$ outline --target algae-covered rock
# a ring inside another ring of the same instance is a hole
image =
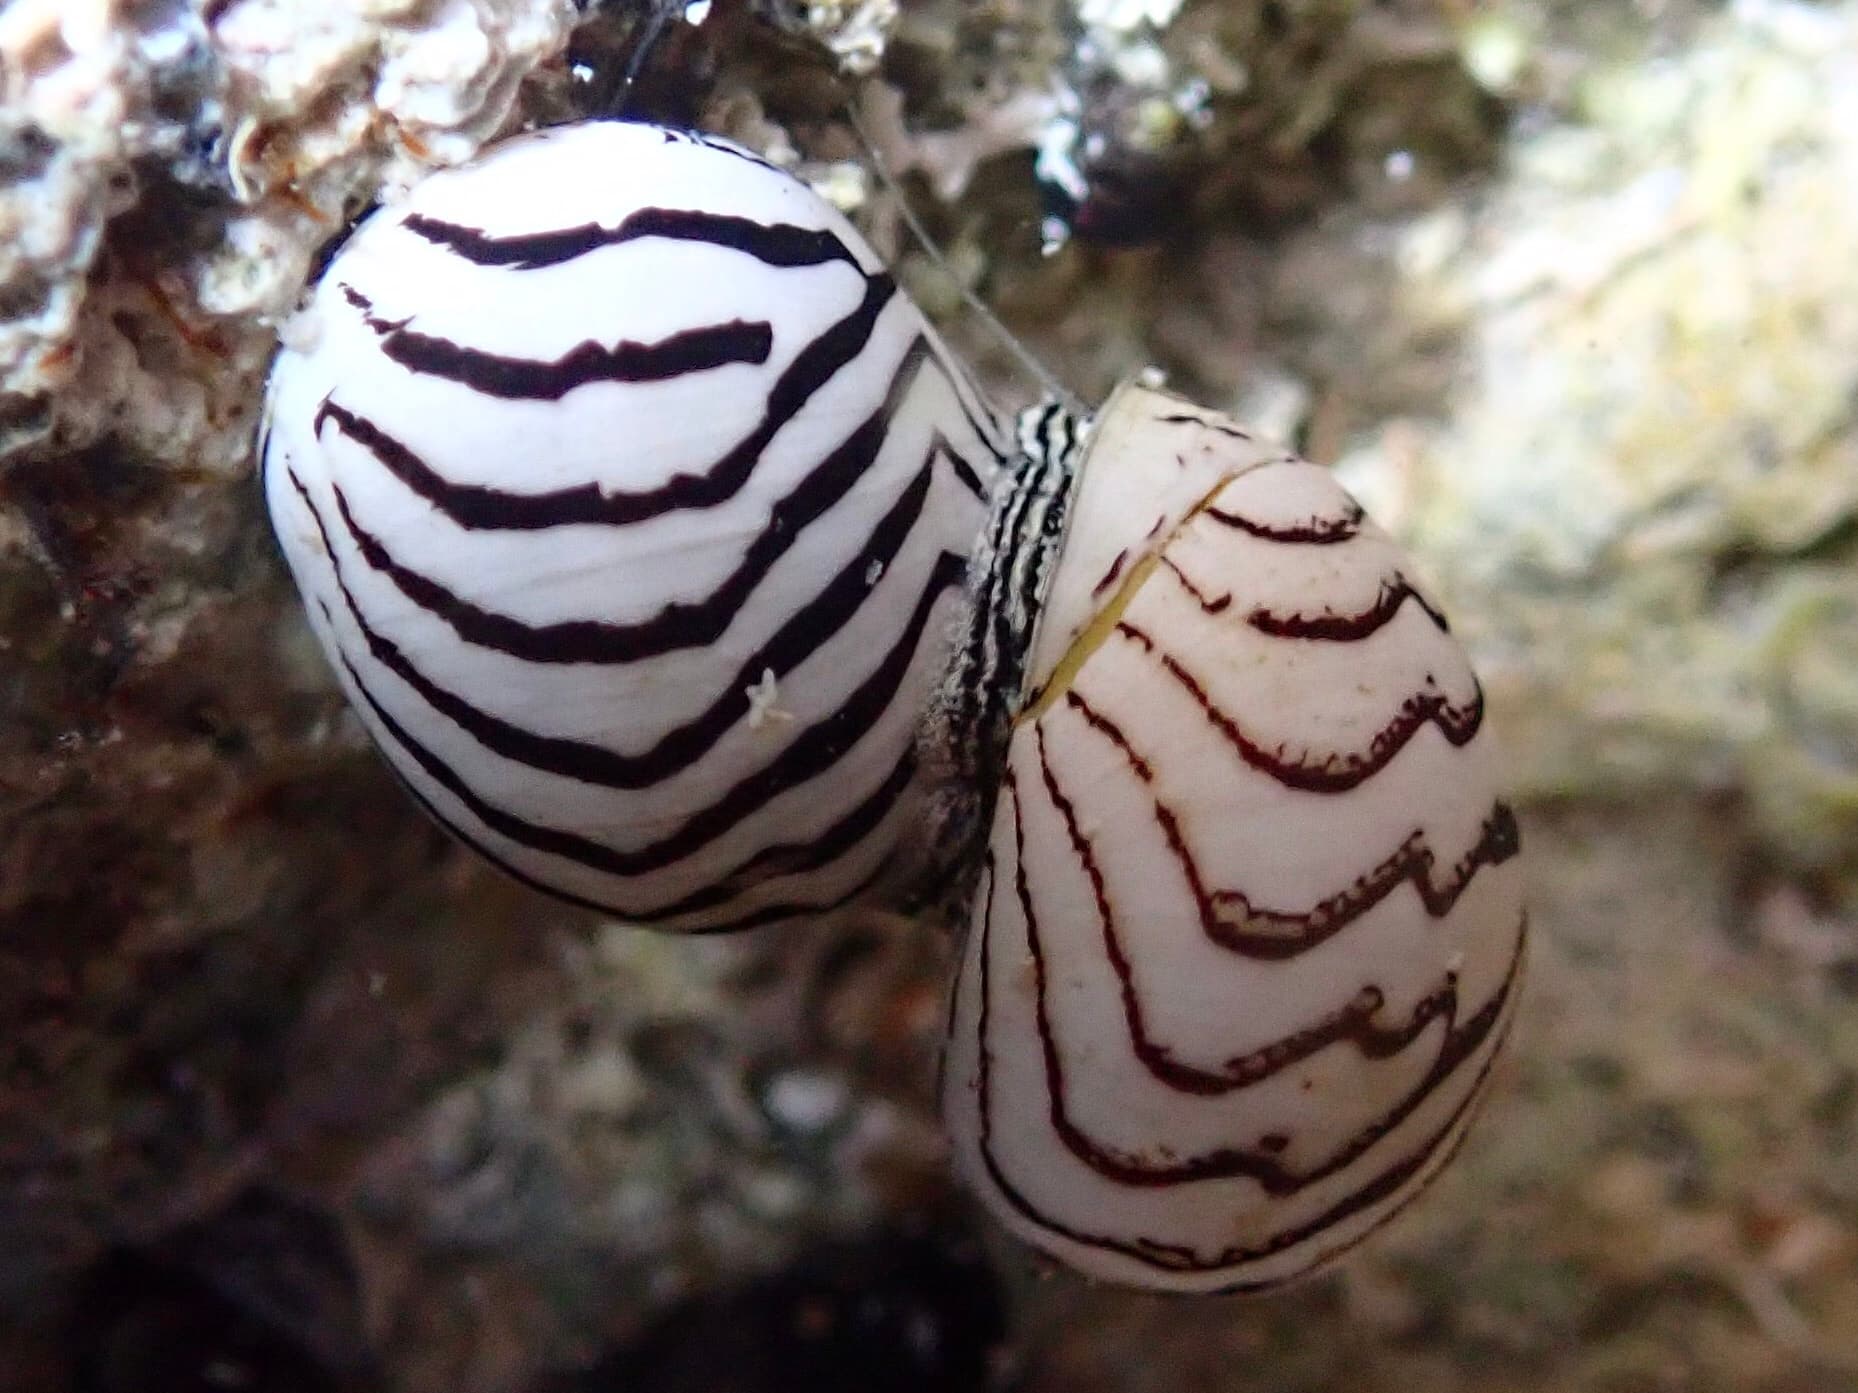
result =
[[[612,108],[703,122],[811,179],[857,218],[1006,404],[1038,388],[962,306],[963,287],[991,301],[1073,389],[1093,398],[1144,365],[1337,467],[1417,553],[1477,656],[1511,757],[1535,885],[1532,996],[1492,1109],[1439,1189],[1338,1275],[1265,1302],[1160,1303],[1048,1276],[1002,1240],[990,1252],[1016,1294],[995,1382],[1070,1393],[1325,1388],[1841,1390],[1858,1370],[1858,1081],[1851,1004],[1858,977],[1858,259],[1858,5],[1307,0],[715,0],[12,0],[0,13],[0,1357],[21,1388],[61,1388],[71,1282],[99,1252],[158,1253],[258,1184],[333,1217],[352,1256],[365,1336],[398,1389],[512,1390],[646,1327],[681,1297],[731,1288],[817,1243],[951,1213],[931,1084],[950,945],[935,927],[883,921],[717,943],[651,939],[516,887],[439,837],[383,771],[318,657],[264,521],[251,466],[265,366],[323,249],[369,206],[508,130]],[[945,252],[921,251],[845,112],[848,104]]]
[[[1404,231],[1392,252],[1401,298],[1425,318],[1462,325],[1463,343],[1448,419],[1348,462],[1350,472],[1394,513],[1455,594],[1504,720],[1520,785],[1537,796],[1637,796],[1674,789],[1745,796],[1764,844],[1782,862],[1822,872],[1849,865],[1858,848],[1858,709],[1853,639],[1858,637],[1858,309],[1850,247],[1858,237],[1857,31],[1848,12],[1751,6],[1744,16],[1702,29],[1692,50],[1657,65],[1598,66],[1582,80],[1573,119],[1515,141],[1503,176],[1475,209],[1449,208]]]

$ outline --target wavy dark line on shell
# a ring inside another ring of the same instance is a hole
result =
[[[879,825],[884,814],[909,783],[909,773],[892,772],[876,791],[814,840],[760,849],[718,880],[717,885],[647,909],[612,900],[599,900],[572,894],[531,873],[520,870],[443,814],[396,769],[396,773],[444,828],[524,883],[565,899],[642,923],[660,922],[724,903],[735,891],[715,892],[737,877],[749,878],[753,866],[775,862],[787,873],[819,869],[805,864],[808,848],[814,849],[822,866],[851,850]],[[349,678],[394,745],[405,751],[428,777],[452,794],[487,828],[517,843],[608,874],[627,875],[601,863],[622,854],[579,834],[530,822],[487,802],[443,760],[409,733],[378,699],[345,653],[340,658]],[[899,767],[913,772],[913,760],[907,753]],[[750,927],[747,922],[733,922],[727,927]]]
[[[806,728],[767,765],[738,781],[709,805],[692,813],[676,831],[635,849],[623,851],[572,832],[531,821],[488,803],[458,774],[417,741],[357,682],[369,705],[407,751],[435,781],[459,798],[484,825],[514,843],[616,876],[629,877],[667,868],[708,845],[772,800],[824,773],[882,718],[909,671],[937,601],[962,579],[962,562],[944,552],[933,571],[901,638],[834,713]]]
[[[594,222],[567,229],[499,236],[420,214],[409,214],[399,226],[478,265],[525,270],[559,264],[603,247],[650,238],[690,241],[741,252],[775,268],[799,268],[836,263],[848,265],[865,278],[868,286],[890,278],[866,271],[853,251],[834,232],[699,211],[651,208],[635,210],[610,230]],[[942,364],[957,403],[972,433],[999,466],[1008,458],[997,437],[1001,428],[990,409],[973,394],[965,374]],[[957,473],[978,499],[987,496],[982,480],[964,456],[950,451]],[[369,318],[372,302],[346,282],[339,287],[345,299]],[[939,362],[947,357],[938,344],[934,350]]]
[[[1238,890],[1217,890],[1213,895],[1222,943],[1254,959],[1275,960],[1294,956],[1332,937],[1405,884],[1412,884],[1428,914],[1435,919],[1448,914],[1482,868],[1503,864],[1520,853],[1520,834],[1513,811],[1506,803],[1495,802],[1477,841],[1440,882],[1433,879],[1434,855],[1422,830],[1413,832],[1397,851],[1346,889],[1323,901],[1309,911],[1293,912],[1257,908]],[[1272,926],[1266,931],[1251,926],[1261,923]]]
[[[517,867],[447,817],[389,759],[384,762],[392,776],[425,813],[450,836],[518,883],[565,903],[641,923],[660,922],[673,911],[663,910],[647,917],[633,914],[610,902],[575,894]],[[788,901],[765,905],[731,919],[681,931],[705,935],[738,932],[800,918],[809,919],[838,910],[864,896],[888,870],[888,861],[882,861],[869,873],[860,879],[847,891],[823,901]]]
[[[1122,945],[1116,916],[1094,847],[1082,828],[1073,804],[1060,788],[1046,752],[1043,728],[1035,728],[1043,783],[1054,807],[1058,810],[1093,891],[1105,953],[1118,980],[1126,1029],[1137,1057],[1158,1081],[1175,1090],[1202,1096],[1218,1096],[1256,1084],[1336,1043],[1351,1043],[1366,1059],[1386,1059],[1410,1045],[1433,1020],[1454,1013],[1457,1003],[1455,974],[1416,1003],[1406,1022],[1382,1023],[1377,1019],[1385,1003],[1384,991],[1366,984],[1349,1003],[1310,1026],[1227,1061],[1223,1069],[1214,1072],[1179,1062],[1168,1048],[1153,1041],[1135,981],[1133,967]]]
[[[1350,499],[1343,517],[1336,518],[1315,516],[1304,522],[1292,524],[1265,523],[1209,505],[1194,515],[1236,529],[1262,540],[1288,544],[1329,545],[1347,542],[1359,534],[1365,515],[1359,504]]]
[[[626,496],[602,492],[598,485],[590,484],[536,494],[522,494],[478,484],[461,484],[448,480],[411,449],[368,418],[335,402],[332,395],[321,402],[311,424],[317,436],[329,423],[367,451],[403,485],[465,530],[540,530],[579,523],[622,525],[610,516],[588,517],[588,503]],[[881,411],[887,421],[894,416],[907,392],[918,384],[917,370],[931,348],[919,335],[896,368]],[[985,489],[974,469],[939,432],[938,440],[962,485],[979,498]],[[946,380],[947,374],[939,360],[932,360]]]
[[[925,357],[920,339],[895,375],[887,401],[771,507],[767,524],[755,535],[735,569],[702,599],[672,601],[647,618],[626,623],[584,618],[537,625],[481,607],[396,559],[383,543],[356,520],[341,487],[332,484],[339,514],[348,533],[369,567],[385,576],[407,598],[448,625],[463,641],[531,662],[557,664],[624,664],[711,644],[723,635],[773,567],[789,552],[809,526],[835,508],[865,480],[891,434],[896,412]],[[942,439],[937,431],[930,453],[941,453]]]
[[[455,382],[485,396],[508,400],[555,401],[582,387],[600,383],[646,384],[734,365],[765,364],[773,347],[773,328],[768,322],[738,319],[678,331],[650,343],[622,340],[610,346],[586,339],[554,359],[529,359],[500,354],[409,328],[410,319],[390,320],[374,315],[369,300],[346,283],[340,290],[378,340],[383,356],[413,373]]]
[[[1254,438],[1250,433],[1225,420],[1211,418],[1191,413],[1175,413],[1156,418],[1163,424],[1191,424],[1248,443],[1254,442]]]
[[[967,373],[958,366],[950,366],[946,348],[938,343],[933,350],[944,371],[957,405],[962,412],[969,431],[991,458],[990,476],[1012,458],[1002,443],[1002,425],[992,409],[980,395]],[[990,485],[962,455],[955,457],[957,471],[978,501],[987,502],[991,496]]]
[[[645,239],[662,239],[705,244],[741,253],[773,268],[797,268],[842,262],[858,267],[857,257],[832,230],[781,223],[763,223],[745,217],[692,210],[646,207],[631,212],[611,228],[595,222],[541,232],[497,234],[417,213],[407,215],[399,225],[415,235],[478,266],[530,270],[557,265],[605,248]]]
[[[986,496],[986,487],[978,473],[964,456],[947,447],[947,441],[941,440],[944,447],[944,456],[950,463],[958,479],[964,488],[978,500],[984,500]],[[985,439],[977,431],[977,438]]]
[[[1447,618],[1402,574],[1397,572],[1382,581],[1375,602],[1367,610],[1353,614],[1338,614],[1331,610],[1315,615],[1277,613],[1257,607],[1248,615],[1247,622],[1253,628],[1275,637],[1346,642],[1362,640],[1391,622],[1409,600],[1418,605],[1441,632],[1451,632]]]
[[[1339,614],[1330,608],[1315,616],[1298,612],[1282,613],[1256,606],[1247,617],[1248,626],[1273,637],[1344,642],[1358,641],[1373,635],[1392,621],[1409,600],[1418,605],[1441,632],[1451,632],[1447,618],[1398,570],[1382,580],[1374,601],[1365,611]],[[1207,615],[1224,613],[1232,603],[1232,593],[1211,597],[1175,562],[1164,554],[1159,561]]]
[[[1156,657],[1169,675],[1192,696],[1210,722],[1245,763],[1286,786],[1309,792],[1338,793],[1353,789],[1385,768],[1423,726],[1433,724],[1452,745],[1461,747],[1474,738],[1482,724],[1484,709],[1483,689],[1473,676],[1474,692],[1470,704],[1459,708],[1443,692],[1419,692],[1406,699],[1395,716],[1376,734],[1365,752],[1333,752],[1318,762],[1286,759],[1281,748],[1271,751],[1248,737],[1231,717],[1213,702],[1205,687],[1171,654],[1163,651],[1147,633],[1124,620],[1117,623],[1115,632]]]
[[[1126,1155],[1097,1143],[1071,1121],[1066,1110],[1064,1066],[1049,1017],[1047,967],[1023,856],[1023,827],[1016,781],[1009,780],[1019,855],[1015,876],[1035,979],[1035,1009],[1045,1062],[1052,1128],[1074,1157],[1105,1178],[1130,1187],[1164,1187],[1190,1181],[1243,1178],[1255,1181],[1270,1196],[1290,1196],[1346,1168],[1414,1112],[1490,1035],[1521,963],[1520,948],[1498,990],[1470,1017],[1459,1025],[1454,1013],[1445,1016],[1446,1029],[1432,1066],[1402,1099],[1342,1145],[1330,1159],[1306,1171],[1295,1171],[1270,1150],[1229,1146],[1186,1159],[1162,1164]]]
[[[734,894],[746,895],[758,884],[773,878],[817,871],[841,859],[862,844],[892,812],[911,785],[918,769],[914,747],[906,747],[882,782],[825,829],[800,841],[774,844],[758,852],[727,875],[716,889],[696,892],[682,900],[652,912],[643,922],[657,922],[707,909]]]
[[[725,139],[693,127],[683,126],[660,126],[660,131],[664,144],[680,143],[699,147],[772,172],[791,180],[790,174],[759,154]],[[596,117],[595,120],[617,119],[621,124],[626,123],[627,117],[614,118]]]
[[[1440,1128],[1390,1168],[1312,1218],[1276,1233],[1263,1243],[1232,1246],[1208,1258],[1187,1247],[1146,1239],[1130,1239],[1082,1230],[1038,1209],[1006,1176],[992,1148],[991,1089],[991,946],[998,871],[991,851],[984,864],[983,916],[978,951],[980,965],[977,1070],[978,1147],[983,1167],[1002,1198],[1028,1222],[1055,1236],[1082,1246],[1119,1254],[1158,1271],[1187,1274],[1216,1272],[1261,1261],[1289,1251],[1393,1195],[1436,1160],[1425,1181],[1438,1174],[1463,1138],[1470,1114],[1484,1096],[1484,1085],[1499,1053],[1495,1048],[1486,1055],[1469,1087]],[[1375,1218],[1368,1228],[1335,1247],[1309,1255],[1295,1270],[1264,1281],[1237,1281],[1220,1289],[1230,1291],[1260,1291],[1283,1285],[1356,1244],[1397,1215],[1424,1189],[1424,1181]],[[1497,1031],[1499,1047],[1508,1027],[1497,1028],[1503,1001],[1513,999],[1527,937],[1526,917],[1519,927],[1515,956],[1499,991],[1479,1014],[1494,1009],[1491,1028]],[[1018,798],[1010,780],[1004,796]],[[1052,1100],[1054,1116],[1059,1103],[1055,1094]]]
[[[619,525],[635,523],[673,511],[714,507],[734,497],[747,482],[767,445],[818,391],[865,350],[882,310],[895,298],[895,284],[888,275],[870,276],[860,304],[798,352],[770,389],[761,420],[749,434],[700,473],[681,473],[653,488],[628,492],[606,492],[596,482],[534,495],[506,494],[476,486],[454,486],[467,501],[462,507],[481,510],[472,526],[529,529],[580,523]],[[326,418],[320,411],[312,428],[318,431]]]
[[[1438,919],[1449,913],[1482,867],[1499,865],[1520,853],[1520,833],[1512,808],[1500,801],[1494,802],[1478,839],[1442,884],[1432,880],[1435,857],[1424,829],[1415,829],[1396,850],[1346,888],[1319,901],[1308,910],[1290,911],[1255,908],[1239,890],[1208,888],[1181,828],[1179,818],[1158,794],[1152,767],[1136,750],[1120,726],[1074,689],[1066,692],[1064,702],[1115,748],[1150,793],[1151,809],[1196,902],[1207,938],[1245,957],[1269,962],[1291,958],[1328,940],[1368,912],[1403,884],[1412,884],[1429,916]],[[1271,926],[1267,931],[1250,926],[1262,922]]]
[[[293,471],[290,477],[319,532],[349,616],[374,659],[411,688],[429,707],[461,728],[492,753],[534,769],[604,787],[640,790],[664,782],[700,759],[751,710],[748,689],[770,670],[778,678],[787,676],[852,621],[875,590],[866,578],[873,564],[888,571],[920,517],[934,472],[932,456],[870,535],[864,547],[740,666],[704,710],[662,736],[648,749],[629,755],[595,743],[534,732],[498,717],[427,677],[399,647],[368,623],[350,589],[321,512]]]
[[[1164,553],[1157,558],[1162,566],[1174,575],[1181,585],[1206,614],[1216,616],[1225,612],[1233,600],[1230,593],[1216,597],[1210,597],[1197,585],[1175,561]]]
[[[1470,1115],[1481,1102],[1484,1084],[1495,1057],[1481,1065],[1470,1094],[1439,1129],[1407,1157],[1360,1189],[1350,1192],[1324,1212],[1278,1233],[1262,1244],[1235,1245],[1208,1257],[1181,1245],[1088,1232],[1043,1213],[1006,1180],[991,1154],[982,1156],[990,1177],[1011,1206],[1030,1222],[1067,1241],[1128,1257],[1163,1273],[1202,1274],[1240,1268],[1286,1253],[1394,1195],[1399,1198],[1360,1231],[1342,1242],[1300,1258],[1295,1269],[1268,1279],[1238,1280],[1207,1289],[1208,1294],[1260,1293],[1280,1289],[1360,1245],[1405,1212],[1455,1156],[1465,1140]],[[1398,1192],[1429,1166],[1433,1169],[1410,1191],[1402,1195]]]

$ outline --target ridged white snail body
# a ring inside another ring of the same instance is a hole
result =
[[[1514,1011],[1525,940],[1515,818],[1498,796],[1477,679],[1396,549],[1324,470],[1261,446],[1231,421],[1164,394],[1126,385],[1097,419],[1072,482],[1044,487],[1067,513],[1015,718],[951,1011],[943,1099],[960,1170],[1000,1220],[1029,1242],[1094,1277],[1172,1291],[1261,1289],[1299,1276],[1354,1244],[1418,1192],[1455,1151]],[[1005,561],[1036,544],[1006,542]]]
[[[406,786],[447,828],[524,881],[665,929],[719,930],[823,913],[903,876],[920,818],[913,743],[918,716],[945,667],[965,566],[1005,444],[997,421],[869,247],[836,211],[796,180],[723,140],[641,124],[591,122],[510,139],[371,216],[331,261],[311,299],[307,346],[284,349],[272,373],[263,466],[271,516],[317,633],[364,724]]]

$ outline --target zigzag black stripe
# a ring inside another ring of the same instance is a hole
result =
[[[453,794],[486,826],[512,842],[616,876],[635,876],[666,868],[710,844],[773,799],[829,770],[888,710],[923,639],[933,607],[944,591],[960,582],[963,568],[959,558],[943,553],[901,638],[836,712],[802,732],[766,766],[738,782],[713,803],[690,816],[677,831],[635,850],[623,851],[581,835],[531,821],[487,802],[452,768],[410,734],[373,695],[345,654],[343,662],[364,700],[393,739],[436,782]]]
[[[652,238],[701,243],[742,253],[773,268],[797,268],[840,262],[858,265],[855,255],[832,230],[788,224],[764,224],[749,218],[690,210],[648,207],[635,210],[610,228],[593,222],[546,232],[499,235],[420,214],[409,214],[400,224],[404,229],[477,265],[526,270],[555,266],[604,248]]]
[[[602,500],[615,496],[590,485],[536,494],[516,493],[479,484],[460,484],[446,478],[406,445],[370,419],[337,403],[332,395],[322,400],[312,421],[312,431],[319,436],[328,424],[372,454],[396,479],[460,527],[469,530],[536,530],[588,520],[573,514],[589,493]],[[894,410],[899,394],[914,382],[897,385],[927,353],[933,360],[930,344],[919,336],[898,368],[887,396],[886,409]],[[973,466],[951,446],[945,454],[963,487],[980,499],[985,488]],[[994,447],[972,417],[968,423],[985,449]],[[938,360],[934,365],[946,382],[951,378]]]
[[[459,511],[461,525],[486,528],[535,529],[578,523],[625,525],[677,510],[714,507],[735,496],[747,481],[769,442],[809,400],[866,348],[880,314],[895,296],[895,284],[887,274],[870,276],[860,304],[801,350],[772,386],[761,422],[740,442],[701,473],[677,475],[656,488],[605,493],[596,482],[534,495],[517,494],[476,486],[451,484],[408,451],[383,461],[390,468],[407,468],[409,487],[433,489],[435,504],[442,498]],[[325,410],[312,423],[318,433],[325,421],[340,419]]]
[[[698,760],[750,710],[747,690],[766,670],[784,678],[847,625],[874,592],[867,578],[872,565],[888,570],[920,517],[932,483],[933,453],[857,555],[849,559],[820,591],[747,660],[704,711],[660,737],[653,747],[631,756],[588,742],[539,734],[492,715],[430,679],[409,660],[399,646],[377,632],[366,620],[348,585],[321,512],[293,470],[288,476],[319,530],[348,613],[375,660],[408,685],[436,711],[456,724],[497,755],[550,773],[608,787],[638,789],[661,783]]]
[[[385,575],[402,594],[449,626],[463,641],[531,662],[622,664],[708,644],[722,635],[759,584],[809,526],[836,507],[867,474],[889,435],[892,416],[925,356],[927,345],[920,338],[903,360],[886,402],[772,508],[768,524],[755,535],[734,572],[700,600],[671,602],[646,619],[624,624],[584,618],[537,625],[475,605],[440,583],[398,562],[378,538],[359,525],[340,485],[331,485],[344,526],[370,568]]]
[[[364,313],[364,322],[377,334],[383,355],[413,373],[455,382],[485,396],[513,400],[554,401],[579,388],[598,383],[640,384],[657,382],[737,364],[758,365],[766,362],[774,344],[772,326],[764,321],[735,320],[683,330],[645,344],[624,339],[609,347],[589,338],[549,361],[503,355],[409,328],[408,321],[386,321]]]
[[[756,853],[739,867],[719,879],[719,884],[647,913],[630,915],[643,923],[656,923],[713,907],[748,892],[759,880],[819,870],[847,856],[873,834],[900,799],[916,773],[914,751],[907,749],[892,770],[873,792],[825,830],[805,841],[778,844]]]
[[[519,883],[561,901],[587,909],[647,924],[670,913],[669,909],[654,915],[640,915],[612,902],[579,895],[523,871],[451,820],[403,774],[391,760],[384,761],[392,777],[435,823],[450,836]],[[785,901],[760,907],[733,919],[715,922],[685,932],[708,934],[732,933],[802,916],[823,915],[851,903],[863,896],[888,869],[888,862],[880,861],[876,868],[840,895],[814,902]]]

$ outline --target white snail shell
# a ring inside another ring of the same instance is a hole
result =
[[[509,140],[371,216],[331,262],[272,376],[263,464],[270,514],[318,635],[362,720],[406,786],[445,827],[520,878],[559,895],[665,928],[715,930],[825,913],[903,875],[921,810],[913,742],[918,717],[945,666],[967,559],[1003,452],[1000,425],[869,247],[837,212],[800,183],[732,144],[656,126],[600,122],[551,129]]]
[[[1324,470],[1261,446],[1230,421],[1164,394],[1128,385],[1105,408],[1085,449],[1026,675],[951,1009],[943,1098],[960,1171],[1002,1222],[1045,1252],[1099,1278],[1176,1292],[1264,1288],[1299,1276],[1360,1240],[1417,1194],[1456,1149],[1515,1009],[1525,936],[1515,821],[1498,788],[1477,679],[1397,550]]]

